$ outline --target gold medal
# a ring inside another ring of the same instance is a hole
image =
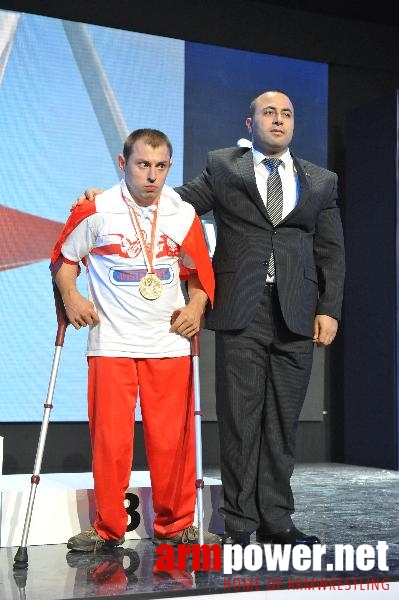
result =
[[[139,290],[142,296],[149,300],[154,300],[159,298],[162,293],[163,289],[163,284],[159,277],[154,273],[147,273],[141,280],[139,286]]]

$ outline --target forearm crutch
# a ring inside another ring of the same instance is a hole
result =
[[[64,343],[65,334],[68,321],[60,293],[54,281],[53,282],[53,287],[57,321],[58,327],[55,342],[55,350],[53,360],[46,401],[44,405],[44,412],[37,450],[33,473],[31,477],[31,487],[21,542],[21,544],[14,558],[14,569],[26,569],[28,565],[27,541],[37,486],[40,481],[40,473],[42,460],[46,438],[50,413],[53,406],[52,402],[62,347]]]
[[[200,355],[200,334],[199,332],[191,338],[191,349],[193,372],[194,398],[194,413],[195,435],[196,478],[197,502],[198,528],[199,542],[200,546],[204,544],[204,522],[203,499],[203,490],[204,486],[202,464],[202,442],[201,425],[202,417],[200,397],[199,357]]]

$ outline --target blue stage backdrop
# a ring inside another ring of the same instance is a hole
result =
[[[265,88],[282,88],[293,98],[299,118],[293,150],[322,165],[326,163],[327,109],[327,65],[242,51],[27,14],[0,10],[0,113],[2,136],[0,149],[0,422],[41,422],[53,356],[56,324],[51,281],[48,268],[50,251],[72,203],[86,187],[109,187],[119,179],[115,159],[127,134],[138,127],[155,127],[167,132],[174,145],[174,164],[168,179],[169,185],[177,185],[199,173],[205,163],[206,152],[213,148],[234,145],[247,134],[244,124],[249,101]],[[52,421],[86,421],[86,362],[84,357],[87,331],[68,329],[58,375]],[[80,276],[80,290],[85,292],[85,278]]]

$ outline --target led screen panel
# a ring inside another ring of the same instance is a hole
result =
[[[294,151],[324,166],[326,161],[327,111],[327,66],[322,64],[188,42],[180,40],[39,16],[0,10],[0,112],[2,137],[0,153],[0,422],[41,422],[53,357],[56,326],[53,296],[48,266],[50,251],[76,197],[87,187],[110,187],[120,178],[115,159],[127,134],[138,127],[155,127],[168,134],[174,146],[174,163],[168,178],[168,185],[178,185],[199,173],[205,163],[207,150],[234,145],[247,135],[244,124],[248,104],[254,95],[267,88],[282,88],[293,97],[298,115]],[[87,420],[85,347],[87,331],[68,328],[58,374],[52,421],[83,421]],[[212,390],[204,381],[205,418],[214,418]],[[208,383],[212,381],[212,354],[202,351],[202,370],[209,369]],[[84,275],[79,278],[79,288],[85,292]],[[214,239],[214,233],[209,229],[208,240]]]

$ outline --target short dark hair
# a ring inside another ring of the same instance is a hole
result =
[[[249,116],[253,117],[255,111],[255,107],[256,101],[259,97],[266,93],[271,93],[269,92],[283,94],[289,98],[288,94],[284,91],[279,89],[272,89],[270,90],[265,90],[259,93],[251,102],[249,106]]]
[[[172,145],[168,137],[162,132],[160,130],[148,128],[144,128],[135,130],[129,134],[124,143],[123,150],[123,156],[127,162],[132,152],[133,146],[137,140],[142,139],[149,145],[155,148],[165,144],[168,147],[171,159],[173,151]]]

